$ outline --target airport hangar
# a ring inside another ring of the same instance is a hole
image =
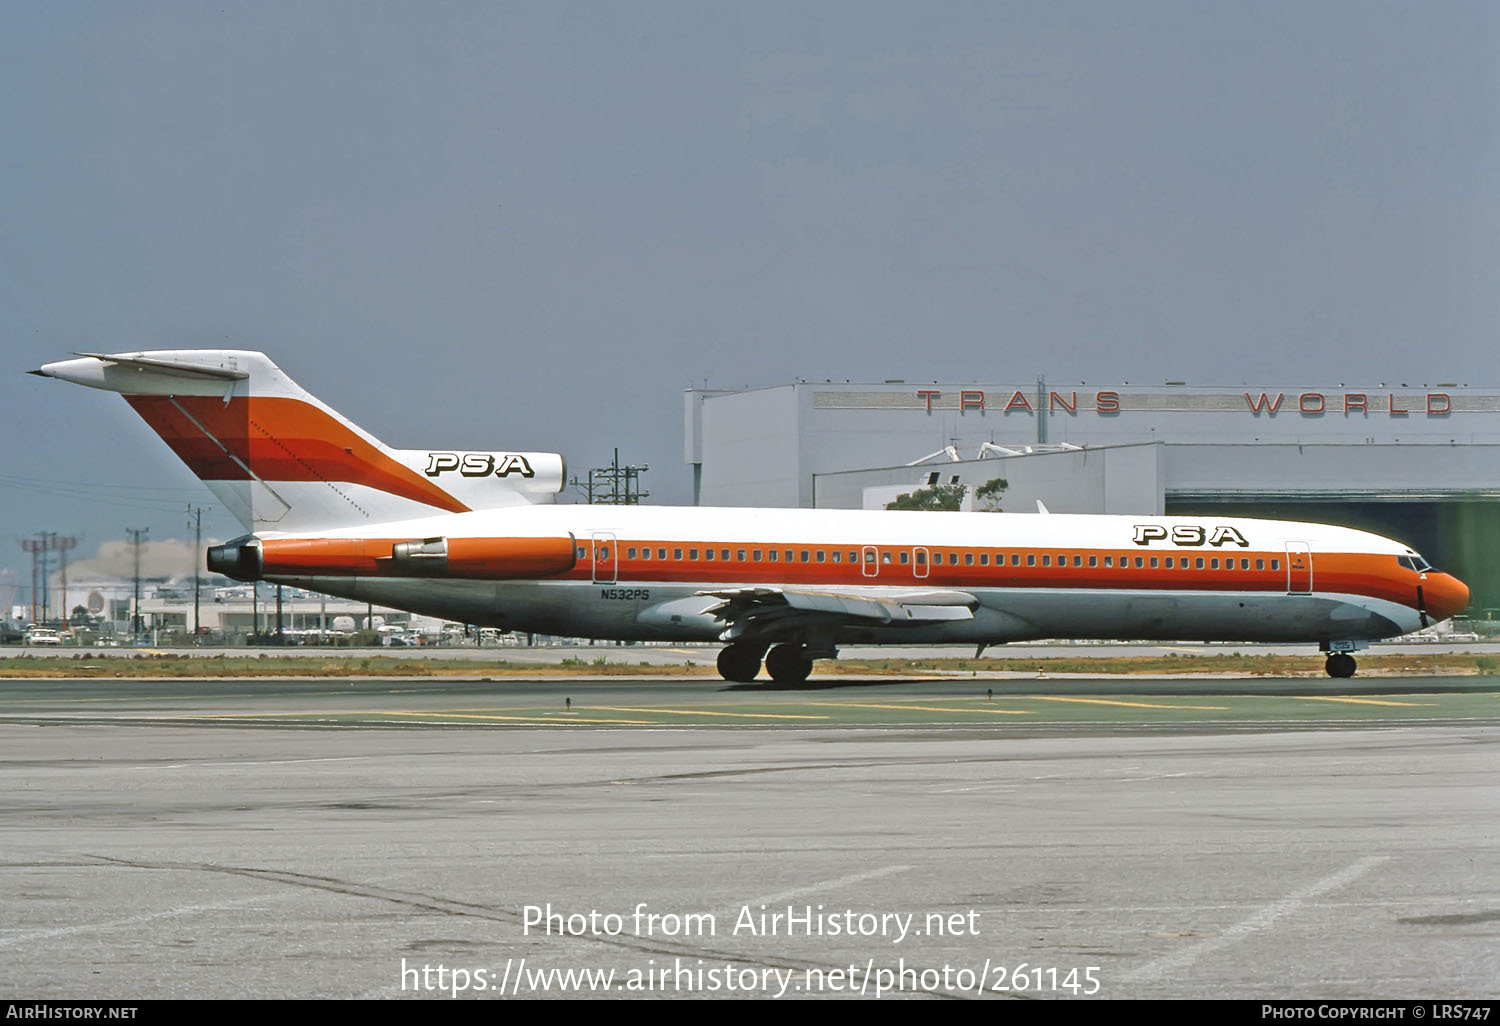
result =
[[[1215,514],[1326,522],[1366,529],[1404,541],[1471,585],[1474,616],[1500,618],[1500,388],[1453,383],[1313,386],[1217,386],[1108,384],[1051,386],[1043,379],[1028,384],[870,383],[807,382],[743,389],[692,388],[685,393],[685,459],[693,468],[695,504],[709,506],[881,508],[898,494],[934,484],[965,483],[969,506],[977,487],[999,476],[1009,482],[1000,505],[1009,512],[1034,512],[1039,499],[1053,513]]]

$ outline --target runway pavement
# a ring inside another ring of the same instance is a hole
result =
[[[875,682],[753,695],[719,682],[446,682],[440,681],[6,682],[0,692],[0,994],[14,998],[307,997],[500,997],[577,995],[844,996],[1022,997],[1468,998],[1500,996],[1500,751],[1494,679],[1326,682],[1215,682],[1059,682],[1008,696],[1022,715],[975,714],[970,707],[1000,704],[954,681]],[[643,725],[528,726],[563,700]],[[783,708],[818,708],[826,720],[769,719]]]

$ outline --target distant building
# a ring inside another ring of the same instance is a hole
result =
[[[1500,390],[1453,383],[1310,386],[1078,385],[886,382],[880,384],[808,382],[742,390],[690,389],[685,394],[685,460],[693,467],[695,500],[699,505],[879,508],[901,492],[936,483],[963,483],[970,491],[998,476],[1010,482],[1001,503],[1005,511],[1032,512],[1040,499],[1051,512],[1218,513],[1346,524],[1401,538],[1471,583],[1477,608],[1500,606]]]

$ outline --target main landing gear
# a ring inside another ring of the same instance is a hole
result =
[[[776,683],[786,685],[800,684],[808,678],[813,662],[806,646],[790,643],[775,645],[767,654],[764,647],[744,644],[732,644],[721,650],[717,658],[717,669],[726,680],[739,683],[750,683],[756,679],[763,656],[767,672]]]
[[[723,678],[731,682],[744,683],[752,682],[759,672],[765,649],[761,647],[739,644],[733,644],[721,650],[717,658],[717,668]]]
[[[812,668],[812,660],[803,646],[792,644],[780,644],[771,649],[765,660],[767,671],[777,684],[799,684],[807,680]]]
[[[1335,678],[1349,678],[1355,674],[1357,667],[1355,658],[1346,652],[1335,652],[1328,655],[1326,663],[1326,671],[1329,676]]]

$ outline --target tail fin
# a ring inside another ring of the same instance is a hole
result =
[[[392,450],[302,389],[263,354],[249,351],[181,350],[121,354],[80,354],[79,358],[46,365],[33,373],[119,393],[250,531],[305,532],[548,500],[563,486],[563,457],[548,453]]]

